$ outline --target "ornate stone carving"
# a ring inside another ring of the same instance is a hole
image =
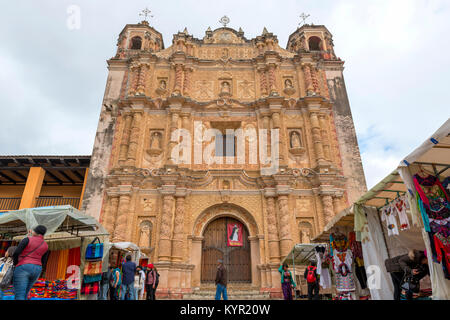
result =
[[[120,195],[118,209],[117,217],[114,230],[114,234],[113,238],[114,242],[121,242],[126,241],[127,237],[127,220],[129,206],[130,204],[131,196],[127,194],[123,195]]]
[[[159,261],[169,261],[171,258],[171,239],[170,241],[171,236],[173,208],[174,197],[171,195],[165,195],[163,198],[163,204],[161,216],[161,220],[159,240]]]
[[[289,213],[288,202],[288,197],[284,195],[278,197],[279,214],[280,216],[279,220],[280,222],[280,242],[281,256],[284,257],[287,255],[292,248],[291,225],[291,221]]]
[[[176,206],[174,224],[173,236],[172,245],[172,253],[173,259],[171,260],[177,261],[182,260],[184,247],[184,227],[185,223],[184,219],[185,215],[185,197],[176,197]]]
[[[212,81],[204,80],[199,80],[201,81],[196,81],[196,97],[198,97],[200,99],[212,99],[213,97],[213,83]]]
[[[279,263],[280,259],[280,253],[279,240],[277,226],[277,222],[275,208],[275,202],[273,197],[267,197],[267,213],[268,233],[269,249],[270,263]]]
[[[150,248],[151,246],[151,239],[152,225],[150,221],[146,220],[142,222],[141,223],[139,229],[139,239],[138,243],[139,247],[144,248]]]
[[[333,207],[332,196],[330,195],[322,195],[321,197],[323,208],[325,224],[326,226],[334,216],[334,211]]]

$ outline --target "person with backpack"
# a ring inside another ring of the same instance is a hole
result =
[[[308,300],[318,300],[320,287],[319,286],[319,277],[320,277],[317,273],[316,261],[311,261],[310,265],[305,269],[304,278],[305,278],[307,282],[308,294]]]
[[[123,276],[122,281],[122,286],[121,288],[122,292],[121,296],[121,300],[135,300],[134,279],[134,278],[136,271],[136,264],[132,261],[131,255],[127,255],[126,258],[126,262],[122,264],[122,272]]]
[[[156,290],[159,283],[159,274],[153,264],[148,264],[147,267],[147,271],[145,283],[146,292],[147,292],[146,300],[156,300]]]
[[[142,300],[143,294],[144,294],[145,280],[146,277],[144,271],[143,271],[141,266],[137,266],[136,270],[134,286],[135,290],[135,299],[138,300]]]
[[[15,295],[15,300],[27,300],[29,292],[41,274],[45,269],[49,254],[48,246],[44,239],[47,229],[44,225],[39,225],[29,231],[29,236],[21,240],[14,253],[13,257],[15,268],[13,278],[13,283]]]
[[[122,282],[122,276],[121,271],[119,267],[116,267],[112,272],[111,281],[109,290],[110,294],[110,300],[119,300],[120,294],[120,290]]]
[[[280,272],[281,276],[281,284],[284,297],[284,300],[293,300],[293,298],[292,289],[296,287],[296,285],[291,272],[292,271],[288,270],[288,266],[285,262],[278,270]]]
[[[14,246],[10,246],[7,250],[4,257],[0,259],[0,300],[3,300],[3,290],[7,289],[12,283],[12,275],[14,271],[13,255],[15,250],[18,247]]]
[[[114,269],[110,264],[107,271],[102,273],[102,277],[100,283],[100,289],[98,299],[101,300],[108,300],[108,294],[110,286],[112,275],[113,269]]]

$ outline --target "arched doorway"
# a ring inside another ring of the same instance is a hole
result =
[[[201,280],[202,283],[214,283],[217,269],[217,260],[222,259],[227,270],[228,280],[229,283],[251,283],[251,262],[249,233],[245,225],[233,218],[229,217],[221,217],[210,222],[205,229],[203,236],[202,247]],[[229,247],[227,244],[227,225],[237,223],[243,226],[242,238],[243,240],[243,246],[239,247]]]

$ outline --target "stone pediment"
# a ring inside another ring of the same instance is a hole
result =
[[[233,29],[225,27],[219,28],[213,31],[208,31],[203,39],[203,43],[208,44],[243,44],[249,41],[243,36],[243,33],[240,33]]]

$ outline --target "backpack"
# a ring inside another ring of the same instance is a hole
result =
[[[316,267],[309,266],[308,269],[307,277],[306,279],[308,283],[313,283],[317,281],[316,274],[315,276]]]
[[[156,272],[155,287],[157,287],[159,283],[159,278],[160,276],[158,272]]]

